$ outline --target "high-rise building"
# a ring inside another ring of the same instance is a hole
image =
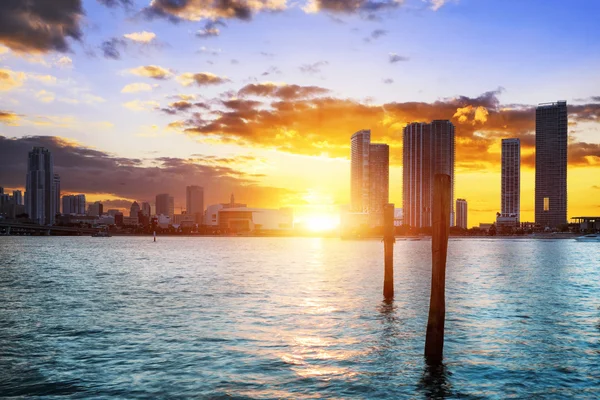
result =
[[[557,102],[540,104],[536,109],[536,139],[535,168],[535,222],[543,227],[555,228],[567,222],[567,160],[568,126],[567,102],[562,100]]]
[[[351,200],[350,213],[369,213],[369,224],[374,227],[383,225],[383,208],[389,201],[389,146],[385,144],[370,143],[371,130],[360,130],[351,136]]]
[[[501,156],[501,216],[505,218],[513,218],[516,226],[520,221],[520,139],[516,138],[502,139]]]
[[[468,229],[467,210],[468,212],[467,207],[468,205],[466,200],[464,199],[457,199],[456,202],[456,226],[463,229]]]
[[[141,208],[141,210],[144,216],[149,217],[151,216],[151,205],[147,202],[143,202]]]
[[[22,192],[19,190],[14,190],[13,193],[13,200],[15,205],[23,205],[23,199]]]
[[[130,207],[130,212],[129,216],[137,218],[138,216],[138,212],[140,211],[140,207],[136,200],[134,201]]]
[[[370,144],[369,149],[369,180],[370,184],[369,199],[369,206],[368,211],[371,215],[371,226],[383,226],[383,213],[384,207],[389,201],[389,146],[386,144]]]
[[[172,197],[165,193],[166,194],[160,194],[156,195],[156,201],[155,205],[156,209],[155,214],[158,215],[162,215],[169,216],[170,214],[170,200]]]
[[[102,216],[104,213],[103,204],[98,201],[94,203],[89,205],[87,215],[90,216]]]
[[[58,174],[54,174],[53,180],[54,194],[54,200],[55,208],[54,213],[56,214],[60,214],[60,201],[61,197],[60,195],[61,191],[60,186],[60,177]]]
[[[41,225],[50,225],[54,224],[55,216],[57,210],[53,168],[53,160],[51,152],[47,149],[42,147],[34,147],[28,154],[28,163],[26,181],[26,190],[25,195],[26,211],[30,219]]]
[[[370,141],[370,130],[360,130],[352,135],[351,140],[351,212],[368,212],[370,198],[369,165]]]
[[[403,198],[404,224],[415,228],[430,227],[432,223],[433,182],[435,174],[448,174],[451,179],[450,226],[454,226],[454,192],[455,136],[454,125],[448,120],[435,120],[431,123],[410,123],[404,128],[403,135]]]
[[[80,194],[78,195],[66,195],[62,197],[62,213],[65,215],[86,215],[86,204],[85,195]]]
[[[193,215],[196,223],[201,224],[203,220],[204,208],[204,191],[203,187],[193,185],[186,187],[186,211],[188,215]]]
[[[175,212],[174,199],[174,197],[170,196],[169,199],[169,210],[168,208],[169,213],[170,214],[168,214],[171,220],[173,220]]]

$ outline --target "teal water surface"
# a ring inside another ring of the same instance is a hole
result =
[[[430,370],[424,364],[423,353],[431,277],[430,241],[399,241],[395,247],[395,300],[391,303],[382,302],[383,250],[382,242],[308,238],[161,238],[154,244],[151,237],[0,237],[0,395],[5,397],[142,398],[212,398],[216,399],[347,398],[600,398],[600,244],[562,240],[508,240],[490,239],[450,240],[448,255],[446,333],[444,366]]]

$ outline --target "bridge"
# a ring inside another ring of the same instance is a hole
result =
[[[0,234],[9,235],[46,235],[44,236],[53,235],[90,235],[100,230],[97,228],[66,227],[64,226],[47,226],[29,223],[18,222],[9,220],[0,220]]]

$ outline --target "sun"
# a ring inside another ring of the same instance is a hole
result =
[[[339,226],[339,217],[334,216],[330,215],[310,215],[305,218],[304,223],[306,228],[311,231],[316,232],[320,232],[329,231],[333,230]]]

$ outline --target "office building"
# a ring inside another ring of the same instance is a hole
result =
[[[140,210],[140,206],[139,205],[135,200],[130,207],[130,211],[129,216],[132,217],[138,218],[138,214]]]
[[[515,138],[502,140],[501,155],[501,212],[499,217],[504,223],[508,222],[517,227],[520,221],[520,140]]]
[[[54,199],[55,209],[55,214],[60,214],[60,202],[61,198],[60,193],[61,193],[60,186],[60,177],[58,174],[54,174],[53,183],[54,189],[54,193],[55,201]]]
[[[170,208],[170,199],[172,199],[173,198],[169,196],[169,194],[164,193],[166,194],[160,194],[156,195],[156,199],[155,206],[156,207],[155,214],[158,215],[162,215],[169,216],[171,215]]]
[[[201,224],[203,219],[204,211],[204,191],[203,187],[193,185],[186,187],[186,214],[193,216],[196,223]]]
[[[535,158],[535,223],[544,228],[555,228],[567,223],[567,155],[568,133],[568,117],[566,100],[557,102],[540,104],[536,109],[536,136],[535,143],[536,147]]]
[[[468,229],[467,211],[467,207],[468,205],[466,200],[464,199],[457,199],[456,202],[456,226],[463,229]]]
[[[383,206],[389,202],[389,146],[385,144],[370,143],[371,130],[360,130],[351,136],[351,190],[350,213],[368,213],[369,224],[374,227],[383,225]]]
[[[66,195],[62,197],[62,214],[67,215],[85,215],[86,204],[85,195],[81,194],[77,195]]]
[[[151,210],[151,205],[147,202],[143,202],[141,207],[141,211],[144,216],[149,217],[150,217],[152,213]]]
[[[94,203],[89,205],[87,215],[90,216],[102,216],[104,213],[103,204],[98,201]]]
[[[403,200],[404,224],[415,228],[430,227],[432,223],[432,210],[434,178],[435,174],[448,174],[451,179],[450,226],[454,226],[454,193],[455,135],[454,126],[450,121],[442,120],[436,120],[431,123],[410,123],[404,128],[403,135]]]
[[[22,192],[19,190],[14,190],[12,195],[14,204],[17,205],[23,205],[23,199]]]
[[[31,220],[42,225],[50,225],[54,224],[57,207],[56,200],[53,166],[53,160],[51,152],[47,149],[42,147],[34,147],[28,154],[25,200],[26,206],[26,212]]]

